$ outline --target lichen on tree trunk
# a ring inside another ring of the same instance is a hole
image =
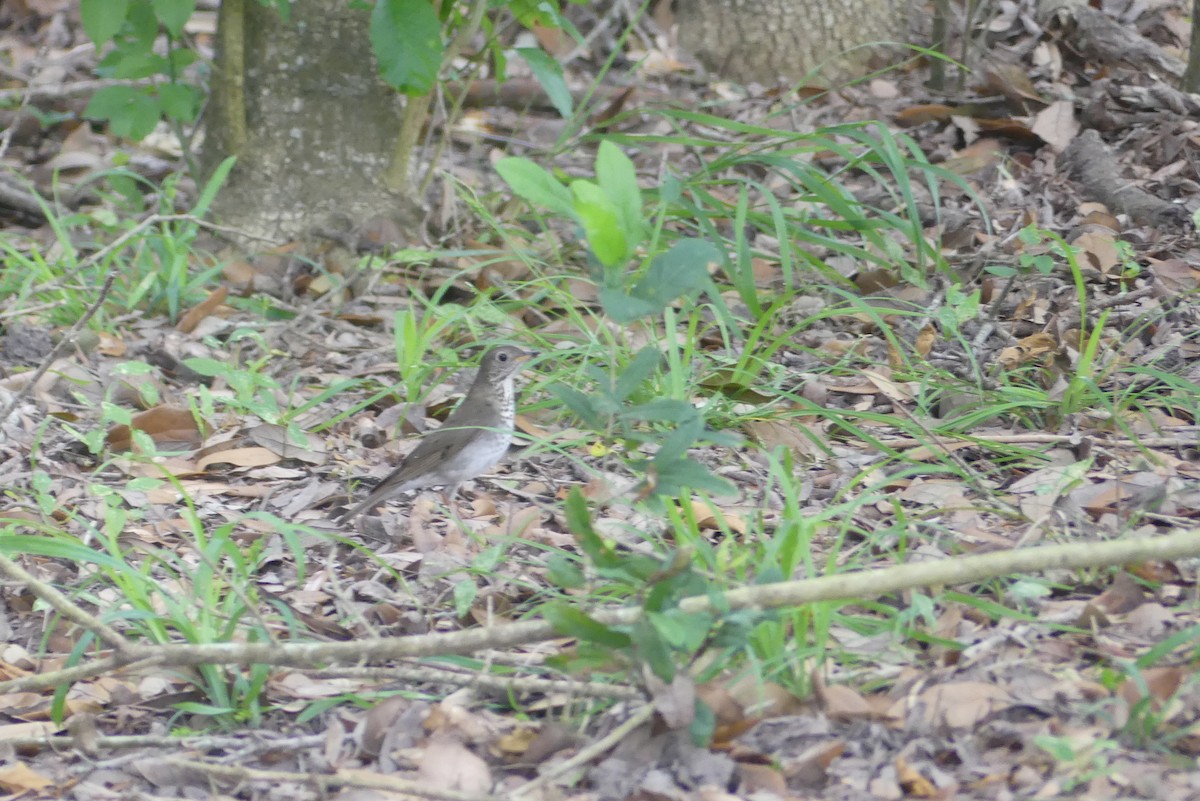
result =
[[[382,177],[392,152],[403,100],[378,78],[368,39],[368,11],[339,0],[292,0],[290,20],[284,21],[273,9],[256,2],[230,3],[242,13],[237,19],[222,18],[202,158],[208,171],[228,155],[236,155],[239,161],[213,209],[220,220],[252,234],[286,242],[316,231],[351,231],[364,220],[382,214],[394,218],[405,231],[416,204],[402,193],[388,192]],[[244,119],[244,128],[229,123]]]

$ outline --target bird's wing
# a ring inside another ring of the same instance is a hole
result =
[[[366,498],[338,517],[337,522],[345,522],[361,512],[378,504],[413,480],[432,471],[436,466],[458,453],[470,438],[468,429],[447,429],[436,430],[422,438],[417,447],[395,469],[382,479]]]

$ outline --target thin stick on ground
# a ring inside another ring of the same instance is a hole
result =
[[[1010,575],[1054,570],[1077,569],[1200,556],[1200,529],[1156,537],[1104,542],[1093,541],[1019,549],[819,577],[814,579],[761,585],[729,591],[719,598],[720,610],[707,595],[682,599],[679,607],[685,612],[781,609],[819,601],[870,598],[919,587],[941,587],[965,584]],[[322,668],[338,662],[359,663],[471,653],[490,648],[516,647],[561,636],[549,622],[536,620],[492,627],[418,636],[331,643],[288,643],[132,644],[118,655],[100,661],[90,675],[71,668],[71,680],[79,680],[137,660],[150,660],[164,668],[205,664],[284,665],[302,668]],[[0,683],[0,693],[12,692],[19,681],[23,688],[58,686],[67,670]],[[591,616],[605,625],[629,625],[641,617],[641,608],[624,608],[591,612]]]

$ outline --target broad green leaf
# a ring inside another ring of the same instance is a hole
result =
[[[666,252],[656,257],[642,279],[632,291],[632,295],[650,304],[657,304],[662,308],[680,296],[703,289],[710,281],[710,265],[719,261],[720,253],[710,242],[691,238],[678,241]]]
[[[196,88],[190,85],[175,83],[168,83],[158,86],[158,94],[163,111],[169,117],[181,122],[190,122],[195,119],[199,109],[200,96]]]
[[[618,210],[612,199],[597,184],[584,180],[575,180],[570,187],[574,199],[573,206],[576,216],[583,227],[591,250],[604,267],[609,268],[620,265],[627,260],[629,248]]]
[[[711,741],[715,732],[716,720],[714,713],[698,696],[694,702],[694,718],[688,730],[693,743],[699,747],[706,747]]]
[[[137,141],[141,140],[154,130],[162,115],[162,106],[157,99],[139,91],[124,112],[110,119],[110,128],[113,134],[122,137]]]
[[[657,398],[629,409],[623,415],[624,419],[648,422],[668,422],[678,424],[698,418],[698,410],[690,403],[679,399],[663,398]]]
[[[641,659],[645,661],[658,678],[666,682],[672,681],[675,675],[676,667],[671,650],[656,628],[646,617],[642,617],[632,626],[631,637]]]
[[[100,88],[93,94],[84,111],[84,116],[90,119],[101,120],[109,120],[124,113],[138,93],[138,89],[131,86],[109,86]]]
[[[129,0],[80,0],[80,17],[85,32],[95,45],[99,46],[109,41],[119,32],[125,21],[128,12]]]
[[[575,218],[572,195],[570,190],[543,168],[528,159],[509,157],[496,162],[496,170],[518,196],[557,215],[568,218]]]
[[[685,489],[699,491],[724,496],[735,494],[737,490],[732,483],[716,476],[699,463],[687,458],[681,458],[660,465],[656,460],[653,464],[657,479],[656,490],[657,494],[673,497],[681,495]]]
[[[599,298],[604,311],[613,321],[619,324],[625,324],[660,313],[664,306],[629,295],[623,289],[615,288],[602,288],[599,293]]]
[[[558,632],[613,649],[624,649],[629,647],[631,643],[630,637],[599,622],[589,616],[577,607],[566,603],[554,603],[546,605],[541,608],[542,615]]]
[[[568,528],[578,539],[581,548],[595,566],[604,569],[616,567],[620,564],[620,560],[605,543],[593,527],[586,499],[578,488],[573,488],[569,494],[565,506],[566,520]]]
[[[653,346],[646,346],[639,351],[622,370],[613,387],[613,397],[619,401],[624,401],[631,397],[638,388],[653,375],[662,361],[662,353]]]
[[[678,459],[684,456],[689,448],[693,447],[704,433],[704,422],[698,413],[681,422],[662,443],[655,455],[654,461],[661,465]]]
[[[517,48],[515,52],[530,66],[535,78],[546,92],[555,108],[564,119],[570,118],[573,113],[573,99],[564,79],[561,65],[540,48]]]
[[[641,191],[637,182],[636,170],[632,161],[612,142],[606,139],[600,143],[596,160],[596,177],[600,187],[617,208],[624,235],[628,242],[635,246],[644,239],[646,229]]]
[[[556,586],[566,589],[576,589],[584,586],[586,582],[585,575],[576,563],[564,554],[557,553],[551,555],[547,563],[547,578]]]
[[[381,76],[386,83],[401,92],[408,94],[425,94],[431,91],[436,81],[444,50],[439,19],[433,5],[427,0],[377,0],[371,15],[369,36],[372,50],[378,63]]]
[[[455,611],[456,615],[461,618],[465,617],[469,614],[471,607],[475,600],[478,589],[476,583],[471,580],[454,581],[453,592]]]
[[[586,424],[595,429],[600,429],[604,428],[604,422],[598,415],[592,398],[585,394],[563,384],[557,382],[547,387],[550,394],[558,399]]]
[[[211,377],[226,375],[231,372],[230,366],[223,362],[215,359],[204,357],[195,357],[182,360],[186,366],[193,371],[201,375]]]
[[[195,10],[196,5],[195,0],[152,0],[153,11],[157,18],[172,36],[178,38],[181,34],[185,25]]]
[[[676,608],[660,613],[649,613],[647,617],[658,631],[672,648],[686,652],[693,651],[706,641],[716,622],[712,616],[703,612],[685,613]]]

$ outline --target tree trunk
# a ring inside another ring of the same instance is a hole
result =
[[[797,82],[819,69],[819,82],[835,81],[863,71],[879,48],[864,47],[873,43],[907,41],[910,4],[907,0],[677,0],[680,42],[709,69],[732,80],[772,84],[781,79],[789,83]]]
[[[214,208],[218,219],[248,233],[286,242],[315,232],[351,234],[364,221],[382,214],[397,224],[400,231],[409,230],[415,204],[408,197],[387,191],[383,183],[404,100],[378,78],[368,39],[368,10],[352,8],[345,0],[293,0],[288,21],[255,0],[224,0],[219,21],[216,61],[202,157],[207,172],[229,154],[239,159]]]

